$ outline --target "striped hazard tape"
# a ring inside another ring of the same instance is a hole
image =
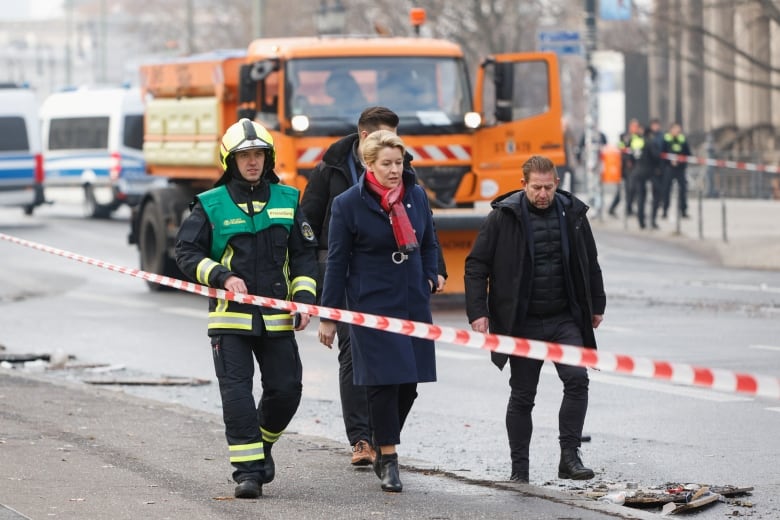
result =
[[[669,161],[676,161],[682,163],[694,164],[724,168],[735,169],[749,171],[771,173],[780,173],[780,166],[776,165],[768,165],[749,162],[709,158],[663,152],[659,156]],[[623,154],[632,155],[631,148],[623,148]]]
[[[261,296],[234,293],[136,269],[124,267],[59,249],[0,233],[0,239],[16,244],[135,277],[190,293],[293,312],[300,312],[347,323],[427,339],[507,354],[597,369],[603,371],[661,380],[684,385],[704,387],[715,390],[780,399],[780,378],[743,373],[605,352],[587,348],[478,332],[395,318],[298,303]]]
[[[748,162],[698,157],[664,152],[660,154],[661,158],[671,161],[684,162],[690,164],[698,164],[702,165],[726,168],[769,173],[780,173],[780,166],[760,164]]]

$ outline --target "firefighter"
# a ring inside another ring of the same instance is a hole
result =
[[[274,171],[275,151],[272,136],[260,124],[242,119],[227,129],[221,141],[220,156],[224,173],[212,189],[198,195],[191,205],[191,212],[179,229],[175,250],[177,263],[184,274],[201,284],[237,293],[258,295],[308,304],[315,303],[318,269],[315,251],[317,244],[311,228],[298,209],[299,191],[281,184]],[[309,316],[211,297],[209,304],[208,327],[216,375],[219,383],[228,448],[237,498],[256,498],[262,495],[262,485],[274,480],[275,468],[270,452],[297,411],[302,391],[302,367],[293,330],[304,330],[310,320]],[[257,406],[253,396],[254,355],[261,371],[262,395]]]

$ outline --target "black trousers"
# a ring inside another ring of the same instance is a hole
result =
[[[647,195],[647,183],[649,182],[651,186],[652,194],[651,223],[655,224],[658,210],[662,208],[663,202],[663,175],[659,174],[655,169],[653,173],[642,175],[637,178],[636,192],[637,212],[638,221],[641,228],[646,227],[645,210]]]
[[[338,356],[339,366],[339,385],[342,413],[347,437],[350,444],[354,446],[359,440],[371,441],[371,434],[368,399],[366,387],[355,385],[353,381],[353,371],[349,325],[342,322],[337,322],[337,332],[339,352]]]
[[[374,429],[373,434],[375,445],[379,446],[394,445],[400,444],[400,434],[407,417],[417,396],[417,383],[407,383],[398,385],[366,386],[368,397],[371,421]]]
[[[672,183],[676,181],[678,189],[678,206],[681,216],[687,216],[687,190],[686,165],[676,166],[666,165],[664,173],[663,196],[663,215],[667,216],[671,200],[671,193]]]
[[[529,465],[529,449],[533,428],[532,415],[538,383],[543,361],[516,356],[510,357],[510,395],[506,417],[506,421],[513,472],[520,471],[527,472]],[[582,431],[587,410],[589,381],[586,368],[555,363],[558,375],[563,384],[563,396],[559,411],[559,443],[561,448],[578,448],[581,444]],[[582,345],[582,334],[569,313],[545,318],[526,318],[519,335],[525,338],[574,345]]]
[[[249,478],[260,479],[265,457],[260,448],[264,442],[275,442],[292,419],[299,405],[302,392],[302,367],[297,344],[294,336],[282,337],[223,335],[212,337],[212,353],[221,396],[226,437],[230,452],[231,463],[234,467],[233,478],[237,483]],[[256,405],[253,392],[254,362],[256,358],[261,372],[262,396]]]

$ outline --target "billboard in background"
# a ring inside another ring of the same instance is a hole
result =
[[[632,13],[632,4],[631,0],[599,0],[599,15],[602,20],[630,20]]]

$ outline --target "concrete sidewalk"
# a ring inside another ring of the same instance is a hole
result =
[[[0,520],[60,518],[65,519],[229,519],[259,518],[332,519],[340,518],[445,519],[555,519],[658,518],[654,514],[530,486],[498,482],[473,482],[447,475],[401,456],[404,491],[399,494],[383,493],[371,468],[356,469],[345,463],[344,446],[328,440],[288,432],[274,449],[278,478],[264,487],[264,496],[257,500],[234,500],[221,417],[177,405],[143,399],[112,390],[0,369]]]
[[[698,199],[693,195],[688,202],[688,218],[678,221],[671,208],[668,219],[657,219],[660,229],[656,230],[639,228],[636,216],[625,217],[622,203],[617,210],[618,218],[609,216],[605,208],[600,220],[592,209],[589,215],[594,230],[602,229],[625,232],[673,242],[704,254],[720,265],[728,267],[780,270],[780,200],[752,199]],[[612,199],[612,192],[606,191],[605,201],[607,208]],[[650,222],[649,201],[646,222]]]

